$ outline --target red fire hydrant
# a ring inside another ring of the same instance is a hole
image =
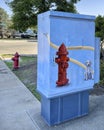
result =
[[[20,56],[17,51],[12,59],[14,63],[13,64],[13,69],[15,70],[19,68],[19,56]]]
[[[67,74],[66,69],[68,68],[68,64],[69,58],[67,57],[68,53],[65,45],[62,43],[58,50],[59,51],[55,54],[59,56],[56,58],[55,57],[55,61],[58,65],[58,81],[56,81],[57,86],[63,86],[67,84],[68,84],[69,79],[67,79]]]

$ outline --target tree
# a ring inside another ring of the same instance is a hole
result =
[[[104,38],[104,16],[98,15],[95,21],[96,28],[95,32],[96,30],[96,36],[101,38],[102,41]]]
[[[104,59],[104,51],[103,47],[104,43],[104,16],[98,15],[95,21],[95,27],[96,25],[95,33],[96,31],[96,36],[101,38],[101,56],[100,54],[101,59]]]
[[[5,10],[1,8],[0,9],[0,28],[5,27],[9,26],[8,25],[8,16]]]
[[[36,4],[36,8],[38,8],[38,13],[41,13],[46,11],[49,10],[53,3],[55,4],[53,5],[57,7],[56,8],[52,10],[62,11],[67,12],[71,12],[76,13],[77,12],[75,7],[74,4],[75,3],[76,3],[81,0],[37,0],[39,1],[35,3],[38,3]]]
[[[31,27],[35,25],[36,23],[36,8],[34,6],[34,0],[15,0],[11,2],[10,1],[10,6],[11,6],[14,13],[13,17],[12,18],[13,24],[14,22],[13,27],[17,30],[23,30],[23,31],[27,29],[29,27]]]
[[[0,8],[0,36],[2,39],[5,34],[7,37],[10,36],[9,33],[7,35],[6,31],[7,33],[9,28],[11,24],[11,20],[10,20],[8,15],[7,14],[7,13],[4,9]]]
[[[69,12],[73,12],[75,13],[77,12],[75,7],[74,4],[75,3],[76,3],[81,0],[14,0],[11,2],[9,2],[9,4],[12,9],[14,14],[12,18],[14,24],[14,28],[17,30],[25,30],[29,27],[32,27],[37,24],[37,14],[50,10],[51,6],[53,9],[53,5],[52,5],[54,2],[54,10],[61,11]]]

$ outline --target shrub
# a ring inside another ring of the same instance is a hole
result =
[[[100,63],[100,84],[103,85],[104,85],[104,60],[101,60]]]

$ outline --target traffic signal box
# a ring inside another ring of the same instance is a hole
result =
[[[99,45],[100,39],[95,37],[95,17],[93,16],[84,15],[69,13],[54,11],[49,11],[38,15],[38,60],[37,89],[41,96],[41,114],[50,127],[52,125],[59,124],[65,121],[88,114],[89,106],[89,90],[93,88],[93,85],[99,81],[99,49],[100,51]]]

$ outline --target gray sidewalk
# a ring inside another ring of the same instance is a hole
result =
[[[45,123],[40,114],[40,103],[31,93],[21,82],[8,68],[4,63],[4,62],[0,60],[0,130],[104,130],[104,96],[90,96],[90,107],[88,116],[84,116],[84,117],[69,121],[64,123],[60,125],[55,125],[57,126],[50,127]]]

